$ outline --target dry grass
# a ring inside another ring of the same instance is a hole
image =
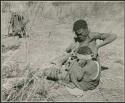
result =
[[[36,94],[40,95],[41,97],[42,98],[46,96],[47,92],[42,85],[44,85],[43,82],[44,81],[40,78],[36,77],[35,73],[37,72],[32,69],[28,67],[27,67],[25,71],[25,73],[24,78],[20,80],[21,79],[18,79],[13,82],[12,81],[12,85],[10,89],[8,90],[4,89],[6,86],[3,87],[2,97],[3,101],[31,101],[32,97]],[[22,78],[21,76],[20,78]]]

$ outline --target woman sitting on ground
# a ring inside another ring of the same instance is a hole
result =
[[[90,53],[87,54],[92,55],[92,58],[94,59],[87,60],[87,61],[83,67],[79,66],[77,59],[74,59],[70,66],[68,67],[70,67],[69,71],[63,70],[65,71],[61,73],[65,76],[64,77],[67,75],[64,74],[68,74],[70,76],[67,76],[68,79],[75,84],[75,86],[79,88],[79,89],[86,90],[92,89],[96,88],[99,83],[100,77],[100,70],[101,72],[99,57],[98,52],[99,48],[105,45],[110,43],[116,39],[118,37],[114,34],[103,33],[91,32],[89,31],[88,26],[85,20],[79,20],[75,22],[73,26],[73,30],[75,34],[76,37],[74,38],[75,42],[72,43],[66,50],[67,53],[70,53],[63,56],[59,58],[61,59],[56,60],[60,62],[56,63],[58,65],[57,68],[58,69],[54,69],[57,67],[55,67],[52,69],[49,70],[51,71],[48,76],[48,77],[52,78],[56,78],[54,79],[56,80],[64,78],[62,76],[61,78],[60,71],[63,71],[60,69],[63,63],[68,60],[69,57],[71,56],[72,52],[80,54],[85,55],[84,52],[88,48],[90,48],[91,49],[91,53],[89,50]],[[98,40],[98,39],[103,41],[98,45],[96,44],[96,40]],[[82,60],[78,61],[84,64],[85,60],[84,59],[80,59]],[[82,53],[80,53],[80,48],[83,48],[81,47],[85,47],[82,49],[81,49]],[[87,48],[85,48],[86,46]],[[59,74],[60,76],[58,76]]]

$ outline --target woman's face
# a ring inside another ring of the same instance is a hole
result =
[[[84,29],[82,28],[78,30],[75,32],[75,33],[78,39],[82,40],[83,42],[85,40],[89,33],[88,29]]]

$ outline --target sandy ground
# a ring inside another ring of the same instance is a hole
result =
[[[85,92],[84,96],[82,97],[75,97],[69,94],[67,90],[63,87],[58,89],[57,91],[58,96],[55,96],[55,100],[58,101],[107,101],[111,101],[120,102],[124,101],[124,24],[121,19],[118,25],[118,23],[110,20],[104,21],[106,20],[97,20],[94,18],[89,18],[88,21],[91,30],[97,32],[106,32],[113,33],[117,34],[118,37],[119,38],[110,44],[100,49],[99,52],[101,60],[102,65],[108,66],[110,68],[107,70],[102,72],[101,81],[98,87],[94,90]],[[28,56],[31,64],[34,69],[39,68],[40,68],[42,73],[44,67],[48,65],[49,61],[58,55],[62,54],[65,49],[71,42],[74,35],[72,32],[72,23],[68,23],[55,25],[54,21],[48,20],[47,20],[43,23],[46,25],[42,25],[42,21],[38,20],[40,21],[32,28],[32,31],[29,38],[18,39],[16,38],[9,38],[2,39],[2,43],[8,45],[12,42],[12,39],[15,43],[15,41],[22,44],[21,45],[18,49],[13,51],[9,51],[5,53],[2,53],[2,63],[6,62],[7,59],[12,56],[13,53],[16,52],[12,58],[11,57],[12,62],[14,60],[19,63],[19,64],[22,70],[24,65],[26,65],[27,61],[27,56]],[[6,21],[2,21],[2,31],[1,36],[7,33],[7,30]],[[6,14],[2,15],[2,20],[5,20]],[[27,49],[29,50],[29,54],[27,55]],[[52,92],[56,94],[56,90]],[[28,47],[26,47],[27,45],[28,42]]]

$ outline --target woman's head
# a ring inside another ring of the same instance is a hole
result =
[[[75,20],[73,27],[73,31],[75,32],[80,29],[83,28],[84,29],[88,29],[88,26],[86,21],[81,19],[80,19],[76,21]]]
[[[79,19],[81,20],[76,20],[78,21],[74,22],[73,27],[73,31],[76,35],[79,40],[83,40],[87,37],[89,33],[88,26],[87,22],[85,20]]]

